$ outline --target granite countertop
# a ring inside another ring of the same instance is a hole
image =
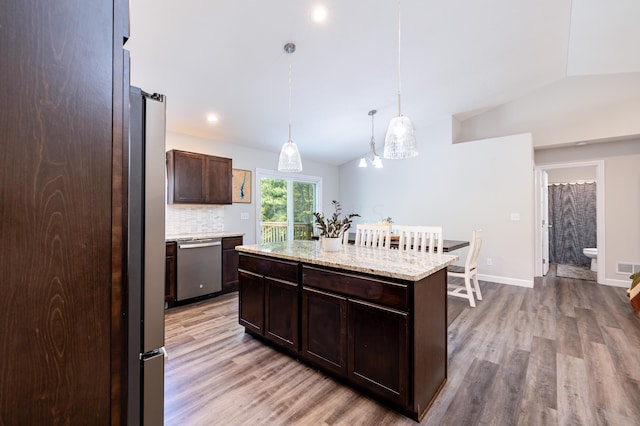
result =
[[[245,233],[237,232],[218,232],[214,233],[210,233],[190,234],[168,235],[165,236],[165,242],[174,241],[180,241],[196,239],[215,238],[222,238],[243,236]]]
[[[438,255],[372,248],[344,245],[339,252],[327,252],[322,250],[319,241],[295,241],[291,242],[270,243],[237,246],[236,250],[240,252],[262,255],[283,259],[371,274],[386,277],[414,281],[418,281],[452,264],[458,260],[458,256],[448,254]]]

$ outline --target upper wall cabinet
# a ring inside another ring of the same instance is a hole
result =
[[[182,151],[172,150],[167,152],[168,203],[213,204],[232,204],[232,159]]]

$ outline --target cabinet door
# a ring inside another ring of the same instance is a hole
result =
[[[205,202],[213,204],[232,204],[232,159],[212,156],[206,156],[206,161],[205,174],[206,178],[205,189]]]
[[[175,256],[167,256],[165,266],[165,302],[167,305],[167,307],[172,307],[175,301],[176,293],[175,295],[176,284]]]
[[[244,326],[247,330],[263,335],[264,333],[264,278],[260,275],[255,274],[247,271],[241,270],[239,273],[239,323]]]
[[[168,174],[169,188],[169,203],[205,203],[205,183],[204,179],[205,173],[205,155],[180,151],[169,151],[173,157],[172,162],[169,166]]]
[[[279,345],[293,349],[298,351],[298,284],[266,277],[265,278],[265,336]]]
[[[243,239],[242,237],[230,237],[228,238],[223,238],[222,243],[223,248],[222,255],[222,288],[224,292],[233,291],[237,289],[238,285],[238,277],[239,255],[235,248],[238,245],[242,245]]]
[[[307,359],[327,369],[343,375],[347,373],[347,299],[340,296],[303,287],[302,292],[301,337],[302,341],[301,353]]]
[[[407,383],[408,379],[408,320],[407,313],[364,302],[348,300],[348,375],[350,379],[374,393],[382,397],[406,406],[408,399]]]

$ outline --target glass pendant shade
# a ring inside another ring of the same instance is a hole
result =
[[[375,155],[372,162],[374,168],[383,168],[383,164],[379,156],[377,155]]]
[[[362,157],[359,162],[359,163],[358,167],[362,168],[366,168],[367,167],[367,163],[365,157]]]
[[[290,140],[284,143],[281,150],[279,158],[278,167],[278,171],[285,172],[300,172],[303,170],[302,167],[301,158],[296,144]]]
[[[399,116],[392,119],[389,125],[386,135],[383,156],[387,159],[402,159],[414,157],[418,155],[416,148],[416,141],[413,127],[408,117],[403,116]]]

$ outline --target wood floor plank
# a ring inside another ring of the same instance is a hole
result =
[[[557,406],[557,386],[556,341],[538,337],[534,337],[532,343],[532,349],[529,358],[525,381],[523,400],[520,411],[520,418],[526,420],[523,424],[538,424],[537,422],[529,423],[528,420],[536,420],[542,418],[546,418],[549,414],[546,409],[552,409],[554,413]]]
[[[631,311],[623,289],[570,279],[557,279],[552,268],[545,279],[536,278],[533,289],[482,282],[483,299],[472,309],[464,299],[448,298],[448,326],[449,354],[447,383],[423,420],[424,425],[492,424],[507,425],[549,425],[580,424],[617,425],[636,424],[640,414],[640,317]],[[416,422],[245,334],[237,319],[237,294],[233,293],[190,305],[168,309],[166,316],[166,345],[169,355],[165,368],[165,425],[410,425]]]
[[[593,404],[599,409],[608,414],[604,417],[610,417],[629,418],[635,415],[637,411],[628,396],[624,384],[627,378],[619,375],[606,345],[592,342],[585,342],[585,356],[588,374],[587,377]]]
[[[466,375],[465,386],[461,386],[457,391],[454,399],[448,407],[441,420],[443,424],[462,425],[476,424],[481,415],[488,400],[485,396],[492,385],[496,377],[496,373],[499,367],[497,364],[476,358],[474,358]]]
[[[558,313],[557,320],[557,352],[579,358],[583,358],[583,353],[580,333],[579,332],[577,322],[575,317],[571,317]]]
[[[483,425],[512,425],[517,423],[521,404],[523,400],[525,389],[525,379],[528,366],[530,352],[518,349],[512,349],[505,358],[505,362],[499,364],[495,379],[490,387],[484,391],[492,396],[487,400],[478,424]]]
[[[562,353],[557,353],[557,376],[558,420],[560,424],[583,425],[596,425],[596,406],[592,403],[592,396],[589,390],[587,378],[587,369],[585,361],[582,359]]]

